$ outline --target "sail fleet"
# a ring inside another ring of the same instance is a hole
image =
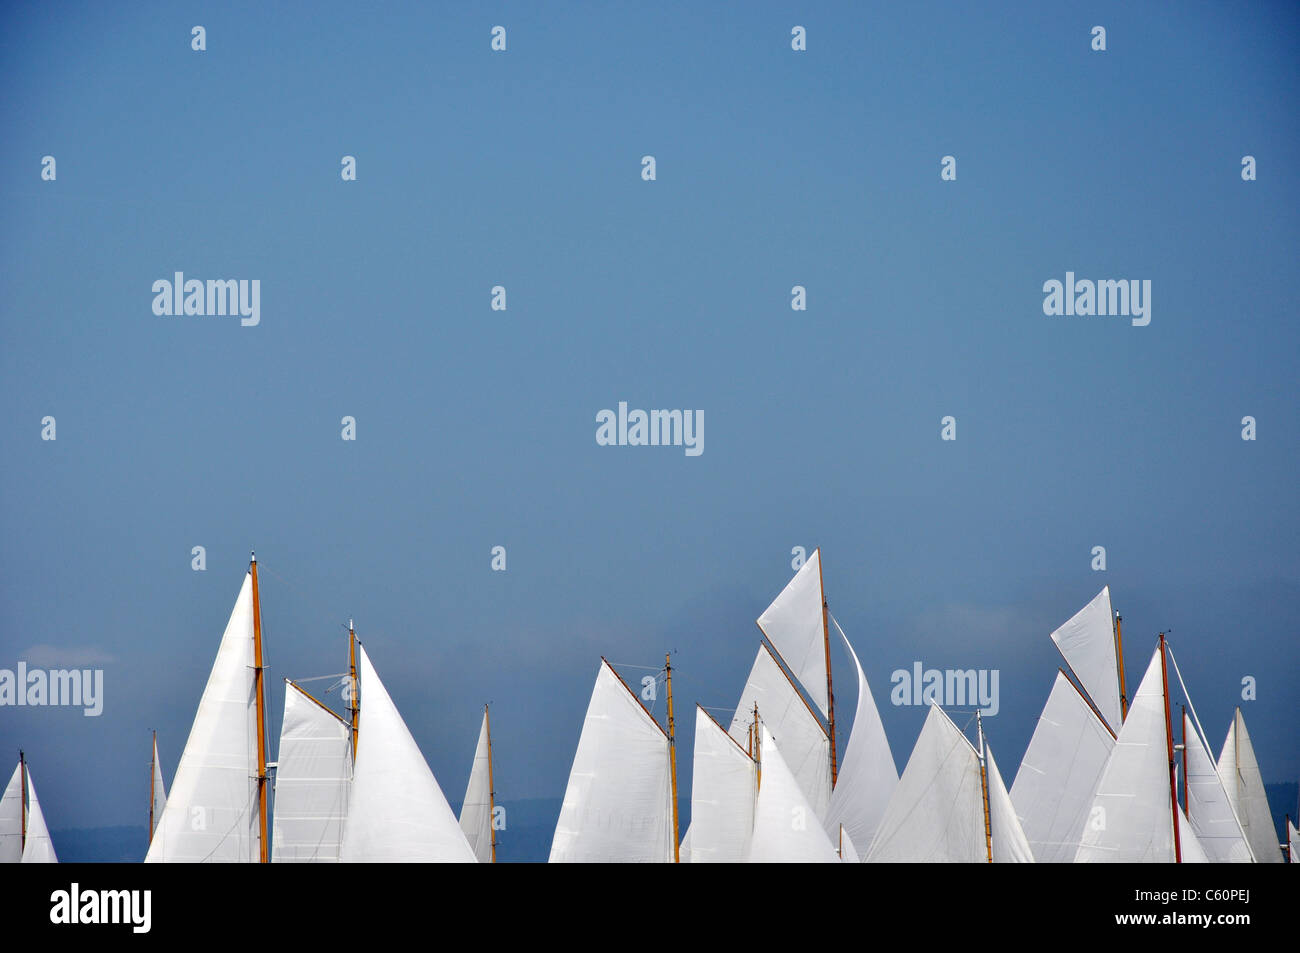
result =
[[[946,709],[930,695],[924,724],[900,775],[858,653],[828,607],[818,549],[757,619],[760,637],[740,698],[722,719],[695,705],[689,827],[681,832],[671,654],[659,673],[668,692],[664,725],[606,659],[600,660],[553,834],[549,862],[868,862],[1278,862],[1299,859],[1300,834],[1288,816],[1285,842],[1278,839],[1245,719],[1238,708],[1216,760],[1163,633],[1130,699],[1124,678],[1121,617],[1113,610],[1108,586],[1050,636],[1063,658],[1013,783],[1007,787],[986,735],[981,710]],[[276,759],[269,762],[257,562],[254,556],[238,593],[168,793],[153,736],[147,862],[495,862],[498,816],[493,779],[491,721],[486,705],[460,815],[456,816],[351,622],[348,627],[348,673],[334,678],[346,704],[343,716],[313,695],[301,680],[284,679],[284,707]],[[57,861],[26,761],[22,754],[0,802],[0,861]],[[841,751],[831,662],[833,634],[853,664],[857,692],[846,744]],[[1181,689],[1181,710],[1170,704],[1171,682]]]

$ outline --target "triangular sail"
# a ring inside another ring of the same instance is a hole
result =
[[[1117,733],[1122,722],[1118,673],[1119,667],[1110,594],[1108,585],[1095,598],[1063,625],[1051,634],[1051,638],[1111,729]]]
[[[761,727],[761,779],[755,812],[755,821],[747,861],[757,863],[789,863],[838,862],[839,856],[778,748],[778,741],[769,733],[765,724]]]
[[[823,596],[820,555],[817,549],[757,620],[759,627],[824,715],[828,710],[826,630],[823,615]]]
[[[1178,817],[1180,844],[1180,855],[1182,863],[1207,863],[1211,862],[1202,843],[1196,833],[1187,816],[1180,806],[1178,810]]]
[[[707,712],[697,705],[696,714],[691,802],[691,826],[682,849],[683,858],[695,863],[743,862],[748,850],[753,828],[757,793],[757,767],[753,759]]]
[[[730,735],[740,744],[745,744],[756,704],[761,719],[781,746],[784,759],[816,813],[819,823],[825,818],[831,798],[831,784],[829,762],[829,740],[824,728],[767,647],[761,643],[729,730]]]
[[[1251,863],[1253,858],[1216,767],[1200,738],[1199,733],[1193,729],[1185,732],[1187,816],[1200,844],[1210,861],[1218,863]]]
[[[258,802],[258,742],[254,677],[254,625],[251,574],[246,575],[224,633],[172,784],[172,791],[145,858],[146,862],[256,862],[260,857]]]
[[[581,732],[550,851],[549,862],[673,862],[674,856],[670,754],[667,735],[612,669],[602,660]]]
[[[938,705],[931,705],[921,732],[865,858],[867,862],[988,862],[988,850],[985,838],[983,800],[978,753]]]
[[[153,739],[152,784],[152,813],[153,829],[150,834],[155,833],[162,819],[166,807],[167,795],[158,753],[156,735]]]
[[[1300,830],[1289,820],[1287,821],[1288,835],[1288,840],[1289,862],[1293,864],[1300,863]]]
[[[1016,814],[1011,797],[1006,788],[990,747],[985,743],[992,856],[993,863],[1033,863],[1036,859],[1022,826]]]
[[[492,862],[493,849],[492,786],[489,747],[489,728],[488,713],[485,709],[470,776],[459,819],[460,826],[477,860],[482,863]]]
[[[1164,688],[1163,684],[1161,648],[1157,648],[1134,698],[1100,780],[1075,858],[1076,862],[1175,862]]]
[[[898,771],[873,696],[856,653],[836,621],[835,625],[852,659],[858,676],[858,701],[852,729],[835,785],[830,797],[826,828],[830,833],[842,825],[857,843],[870,844],[890,798],[898,782]]]
[[[430,768],[360,643],[357,647],[360,681],[361,727],[340,853],[341,862],[475,862],[475,857]]]
[[[30,769],[27,773],[28,807],[26,841],[21,858],[21,863],[57,863],[57,859],[35,790],[31,775]]]
[[[22,794],[22,766],[20,762],[9,780],[0,799],[0,863],[19,863],[22,856],[23,807]]]
[[[1218,761],[1218,771],[1228,798],[1234,809],[1257,862],[1264,863],[1282,862],[1280,844],[1269,807],[1260,771],[1242,712],[1237,708]]]
[[[276,795],[272,844],[272,862],[338,862],[343,825],[348,809],[348,797],[352,774],[351,730],[338,715],[323,706],[292,682],[286,681],[285,707],[278,751],[275,791]]]
[[[1099,780],[1115,744],[1113,736],[1065,675],[1059,672],[1011,788],[1010,797],[1037,862],[1070,863],[1074,860]]]

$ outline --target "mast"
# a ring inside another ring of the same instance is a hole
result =
[[[754,703],[754,720],[752,729],[753,735],[753,750],[751,755],[754,759],[756,764],[756,787],[761,787],[761,737],[759,729],[759,715],[757,702]]]
[[[496,852],[494,787],[492,763],[489,706],[485,704],[485,729],[487,737],[489,789],[489,810],[491,858],[491,863],[496,863]]]
[[[27,825],[28,801],[28,790],[27,773],[24,753],[20,748],[20,773],[21,795],[20,820],[20,850],[25,850],[25,844]]]
[[[153,745],[151,755],[150,788],[149,819],[149,841],[152,842],[154,829],[154,815],[155,793],[154,781],[156,770],[156,729],[153,732]]]
[[[1184,796],[1183,801],[1183,807],[1184,813],[1189,813],[1189,777],[1187,771],[1187,744],[1186,740],[1187,732],[1187,719],[1186,706],[1182,705],[1182,763]]]
[[[1115,614],[1115,636],[1121,708],[1121,721],[1125,720],[1127,715],[1127,701],[1122,648],[1122,617],[1118,611]]]
[[[993,863],[991,847],[991,825],[984,737],[982,731],[982,721],[980,713],[977,708],[978,756],[981,782],[982,800],[986,845],[987,863]]]
[[[670,754],[673,824],[673,840],[674,862],[680,863],[679,828],[677,786],[677,774],[675,748],[675,730],[671,681],[671,655],[666,653],[666,677],[668,738]]]
[[[259,862],[268,864],[267,821],[267,775],[263,665],[258,577],[255,553],[250,553],[254,633],[254,681],[256,704],[258,759],[257,783],[258,787],[259,836]]]
[[[356,641],[353,620],[349,619],[349,643],[350,665],[349,669],[351,693],[349,709],[351,715],[350,722],[352,737],[352,754],[354,765],[356,757],[358,740],[359,700],[356,661]]]
[[[1181,852],[1178,810],[1178,801],[1176,792],[1175,761],[1169,703],[1165,649],[1165,637],[1163,631],[1159,635],[1159,649],[1161,661],[1162,682],[1168,758],[1171,805],[1171,812],[1176,863],[1181,863]]]
[[[819,556],[818,562],[819,582],[822,598],[822,615],[827,679],[828,705],[827,711],[830,752],[831,785],[833,789],[837,779],[837,760],[835,722],[834,701],[831,670],[831,659],[828,620],[828,607],[825,595],[822,573],[822,561]]]

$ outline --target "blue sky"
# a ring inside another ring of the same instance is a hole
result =
[[[599,659],[654,666],[672,649],[689,766],[690,704],[734,706],[756,647],[755,618],[789,578],[792,546],[823,547],[829,603],[861,654],[901,770],[924,712],[888,704],[889,672],[912,666],[1000,669],[1001,712],[985,726],[1010,784],[1059,661],[1047,635],[1108,583],[1124,619],[1131,689],[1166,628],[1216,751],[1248,674],[1258,679],[1258,699],[1242,703],[1267,782],[1300,778],[1296,732],[1300,427],[1296,413],[1299,112],[1295,6],[1150,5],[632,4],[354,5],[10,5],[0,16],[0,407],[0,668],[45,645],[63,660],[106,658],[104,716],[55,709],[0,711],[0,752],[27,749],[51,827],[144,823],[150,728],[173,772],[251,547],[260,557],[274,726],[283,702],[279,679],[341,672],[350,616],[450,799],[462,796],[483,703],[491,700],[500,799],[561,794]],[[703,409],[706,451],[596,446],[595,414],[624,400],[633,407]],[[173,275],[261,280],[261,321],[153,315],[151,284]],[[1044,316],[1042,284],[1065,276],[1151,279],[1153,320]],[[852,680],[839,658],[841,710],[851,709]],[[508,571],[490,571],[491,546],[507,546]],[[493,25],[507,27],[508,51],[488,50]],[[808,28],[808,51],[790,51],[792,25]],[[957,157],[957,181],[940,181],[941,156]],[[1258,181],[1242,182],[1241,156],[1257,157]],[[808,311],[790,310],[793,285],[808,288]],[[507,287],[508,310],[490,310],[489,289]],[[357,157],[357,181],[340,180],[341,156]],[[942,416],[957,417],[958,440],[940,441]],[[1107,51],[1090,50],[1092,25],[1107,27]],[[190,50],[192,25],[206,26],[207,51]],[[357,441],[340,440],[342,416],[357,418]],[[658,181],[640,179],[644,154],[656,156]],[[1242,416],[1257,418],[1258,440],[1240,439]],[[207,547],[207,571],[190,570],[194,545]],[[1094,545],[1106,546],[1108,570],[1090,570]],[[57,180],[40,180],[43,155],[57,158]],[[57,441],[39,439],[44,416],[57,418]]]

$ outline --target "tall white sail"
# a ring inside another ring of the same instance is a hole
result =
[[[983,796],[977,751],[937,704],[932,704],[915,746],[866,855],[866,862],[988,862],[984,825]]]
[[[752,757],[706,712],[697,705],[693,765],[689,843],[683,839],[682,859],[695,863],[741,862],[745,859],[753,830],[757,791],[757,767]]]
[[[309,696],[293,682],[286,680],[285,706],[277,759],[271,862],[338,862],[352,773],[351,728],[339,716]]]
[[[0,799],[0,863],[19,863],[22,856],[23,807],[22,794],[22,766],[20,762],[9,780]]]
[[[1175,862],[1175,853],[1161,654],[1159,646],[1154,652],[1101,777],[1075,858],[1076,862]]]
[[[756,622],[789,668],[825,715],[828,709],[826,632],[823,615],[823,595],[820,554],[817,549]]]
[[[1262,863],[1282,862],[1280,844],[1267,800],[1261,774],[1241,710],[1237,708],[1218,761],[1218,770],[1229,799],[1241,824],[1256,861]]]
[[[21,858],[21,863],[57,863],[57,859],[35,790],[30,770],[27,773],[28,807],[26,841]]]
[[[667,735],[612,669],[602,660],[581,732],[549,856],[549,862],[673,862],[674,856],[670,754]]]
[[[761,774],[753,832],[746,861],[754,863],[833,863],[839,861],[838,853],[816,816],[812,807],[779,750],[779,744],[763,724],[761,730]]]
[[[1100,778],[1114,746],[1114,738],[1067,677],[1059,671],[1011,789],[1011,799],[1037,862],[1070,863],[1074,860]]]
[[[1186,750],[1186,776],[1184,781],[1187,798],[1187,816],[1200,844],[1210,861],[1218,863],[1251,863],[1253,858],[1216,767],[1196,730],[1188,730],[1187,718],[1184,714],[1184,742]]]
[[[985,746],[987,774],[989,823],[993,863],[1033,863],[1036,859],[1018,817],[991,750],[986,741]]]
[[[813,807],[819,822],[826,817],[831,797],[831,785],[829,761],[829,739],[821,723],[766,646],[761,643],[728,732],[738,743],[745,744],[756,704],[760,720],[766,725],[781,746],[783,757]]]
[[[1109,590],[1107,585],[1098,595],[1068,621],[1051,634],[1051,638],[1111,729],[1117,733],[1122,722],[1119,692],[1118,663],[1112,607]]]
[[[477,860],[482,863],[489,863],[492,859],[493,822],[492,813],[492,786],[490,761],[488,713],[485,709],[470,776],[459,819],[460,826]]]
[[[360,725],[352,783],[340,852],[340,862],[476,862],[474,855],[436,779],[359,641]]]
[[[152,784],[152,813],[153,829],[150,834],[155,833],[162,819],[165,810],[167,799],[166,790],[160,763],[155,735],[153,739]]]
[[[835,626],[852,658],[858,676],[858,702],[850,736],[830,799],[826,822],[827,832],[837,831],[841,824],[856,843],[870,844],[890,798],[898,783],[898,771],[873,696],[856,653],[836,621]]]
[[[1182,863],[1207,863],[1211,862],[1201,841],[1180,805],[1178,809],[1178,817],[1180,844],[1180,855]]]
[[[1288,833],[1288,840],[1289,862],[1293,864],[1300,863],[1300,830],[1289,819],[1287,823]]]
[[[260,856],[257,784],[258,747],[254,669],[255,656],[251,574],[246,575],[224,633],[173,781],[172,790],[144,861],[149,862],[256,862]]]

